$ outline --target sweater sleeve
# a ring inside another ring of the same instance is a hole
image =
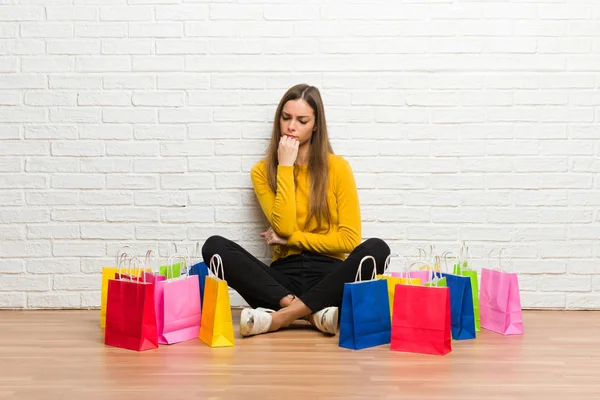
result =
[[[295,187],[293,166],[278,166],[277,171],[277,192],[274,194],[268,182],[267,170],[264,163],[259,163],[252,168],[251,173],[251,177],[255,193],[263,211],[274,231],[280,236],[284,238],[290,237],[296,228],[296,210]]]
[[[322,254],[333,253],[351,253],[360,243],[361,237],[361,220],[359,200],[355,181],[352,170],[348,162],[342,159],[334,178],[334,189],[337,202],[339,220],[338,229],[335,231],[331,230],[325,234],[310,233],[296,230],[288,239],[288,246],[292,246],[305,250]]]

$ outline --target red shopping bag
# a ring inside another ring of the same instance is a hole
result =
[[[140,351],[158,348],[158,341],[154,300],[154,284],[144,280],[128,280],[119,275],[117,279],[109,279],[108,284],[105,338],[105,344],[112,346],[133,350]],[[135,260],[141,264],[140,260]]]
[[[450,295],[447,287],[429,286],[420,286],[397,284],[395,291],[391,337],[391,350],[426,354],[445,355],[451,351],[451,332]]]
[[[138,251],[133,247],[128,245],[124,245],[119,248],[116,253],[114,266],[102,267],[101,296],[100,321],[100,327],[104,329],[106,321],[106,308],[107,296],[108,280],[114,277],[117,271],[121,268],[121,264],[131,258],[138,255]],[[129,270],[127,273],[133,275]]]

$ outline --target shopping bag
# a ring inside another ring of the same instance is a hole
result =
[[[476,332],[479,332],[481,327],[480,320],[479,292],[478,277],[478,273],[469,267],[469,247],[463,242],[459,253],[460,259],[453,267],[453,274],[463,276],[470,278],[471,282],[472,294],[474,310],[475,324],[475,328]]]
[[[405,278],[418,279],[420,283],[421,284],[422,284],[426,283],[429,276],[430,276],[430,272],[429,271],[419,270],[415,270],[417,271],[397,272],[391,272],[391,276],[397,278]]]
[[[210,260],[209,276],[205,279],[205,289],[203,301],[203,306],[199,336],[202,341],[211,347],[221,347],[234,346],[234,336],[231,310],[229,292],[227,283],[224,277],[224,269],[221,257],[216,253]]]
[[[509,255],[509,266],[508,270],[503,270],[502,263],[502,255],[507,249],[501,249],[499,253],[499,269],[482,268],[481,277],[480,297],[481,327],[488,330],[505,335],[520,334],[524,333],[518,278],[518,274],[511,272],[512,266],[512,261]]]
[[[189,270],[189,275],[197,275],[198,277],[200,294],[200,298],[203,299],[204,295],[205,280],[208,275],[208,268],[206,264],[202,261],[200,251],[199,242],[196,242],[196,248],[195,253],[191,263],[192,264]]]
[[[162,276],[166,277],[176,278],[181,276],[181,269],[182,265],[180,263],[176,263],[178,264],[160,266],[159,273]]]
[[[108,279],[107,302],[105,337],[105,345],[140,351],[158,348],[158,341],[154,301],[154,284],[141,280],[124,280],[120,276],[116,279]],[[136,259],[141,267],[141,260]]]
[[[114,279],[115,275],[118,271],[122,263],[138,255],[137,251],[133,246],[125,245],[117,249],[114,266],[110,267],[102,267],[101,294],[100,323],[100,328],[105,328],[106,320],[106,314],[108,283],[109,279]],[[130,252],[122,251],[129,248]],[[127,274],[132,274],[132,272],[128,270]]]
[[[201,261],[192,265],[189,270],[189,274],[190,276],[194,275],[198,277],[199,288],[200,298],[203,299],[205,288],[205,281],[208,274],[208,268],[206,264],[202,261]]]
[[[145,258],[144,265],[144,269],[138,268],[128,268],[124,274],[122,268],[114,275],[115,279],[118,275],[121,280],[132,280],[143,281],[144,279],[148,282],[155,282],[157,274],[152,271],[150,257],[153,252],[152,250],[148,250]]]
[[[182,255],[174,254],[169,259],[168,265],[172,266],[175,259],[180,259],[180,264],[186,273],[176,278],[169,276],[164,280],[157,282],[157,292],[159,297],[159,312],[157,317],[158,321],[157,326],[159,344],[172,344],[197,338],[200,330],[201,316],[201,306],[198,279],[196,275],[190,276],[187,272],[185,265],[186,261]],[[168,272],[173,269],[169,268]]]
[[[376,276],[377,279],[381,279],[386,281],[388,293],[389,308],[390,312],[390,317],[391,319],[393,308],[395,285],[398,284],[405,284],[410,283],[416,285],[422,284],[419,278],[410,278],[410,279],[398,277],[394,277],[390,275],[390,265],[391,257],[394,256],[401,258],[404,262],[404,268],[408,267],[407,266],[407,259],[397,253],[392,253],[386,258],[384,270],[384,273]]]
[[[476,337],[474,312],[471,278],[453,274],[448,272],[444,272],[441,275],[446,278],[446,283],[450,293],[451,327],[452,339],[457,340],[462,340],[473,339]],[[446,267],[446,271],[448,271],[447,262],[448,255],[456,253],[453,252],[446,252],[442,255]]]
[[[430,266],[429,262],[430,262],[429,258],[433,257],[434,246],[430,244],[429,249],[429,256],[428,251],[420,247],[412,248],[409,252],[410,255],[415,249],[419,252],[419,256],[417,260],[409,265],[419,265],[420,268],[416,270],[411,268],[407,271],[401,272],[391,272],[392,277],[406,278],[419,279],[421,284],[425,284],[431,275],[428,269]]]
[[[149,260],[153,250],[149,250],[146,254],[146,266],[145,270],[142,274],[143,279],[154,284],[154,310],[156,317],[156,331],[159,335],[163,331],[165,318],[164,313],[164,287],[158,283],[165,281],[167,278],[153,271]]]
[[[340,327],[339,346],[346,348],[357,350],[382,345],[390,342],[391,323],[390,318],[387,285],[384,280],[376,279],[376,262],[374,257],[366,256],[360,262],[354,282],[344,284],[340,321]],[[368,259],[373,261],[373,272],[370,280],[362,281],[362,263]]]
[[[450,325],[451,317],[449,288],[438,286],[433,282],[426,286],[404,285],[400,284],[396,286],[394,301],[394,312],[392,320],[391,339],[391,350],[416,353],[439,355],[445,355],[452,350]]]

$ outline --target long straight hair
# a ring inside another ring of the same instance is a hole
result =
[[[329,140],[323,103],[319,90],[315,87],[304,84],[300,84],[290,88],[283,96],[276,110],[271,138],[266,157],[269,184],[272,190],[276,193],[277,183],[278,148],[281,137],[281,128],[280,120],[284,106],[288,101],[302,99],[313,109],[316,128],[312,135],[310,143],[308,167],[311,181],[309,199],[309,210],[305,223],[306,227],[312,218],[316,219],[317,227],[321,226],[322,222],[326,221],[329,230],[331,222],[327,197],[329,178],[328,154],[333,154],[333,150]],[[294,165],[294,177],[296,178],[299,169]]]

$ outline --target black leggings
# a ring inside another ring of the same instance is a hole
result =
[[[203,259],[208,264],[213,254],[219,254],[223,262],[225,279],[230,287],[236,290],[252,308],[263,307],[277,310],[281,308],[279,301],[290,293],[297,296],[313,313],[329,306],[340,306],[345,282],[354,282],[361,258],[369,255],[375,257],[378,275],[383,273],[385,259],[390,253],[389,247],[382,239],[370,238],[355,248],[345,261],[305,251],[298,255],[294,255],[279,259],[272,263],[270,267],[260,261],[236,243],[220,236],[211,236],[204,244],[202,250]],[[365,260],[361,272],[361,279],[371,279],[373,264],[371,260]]]

